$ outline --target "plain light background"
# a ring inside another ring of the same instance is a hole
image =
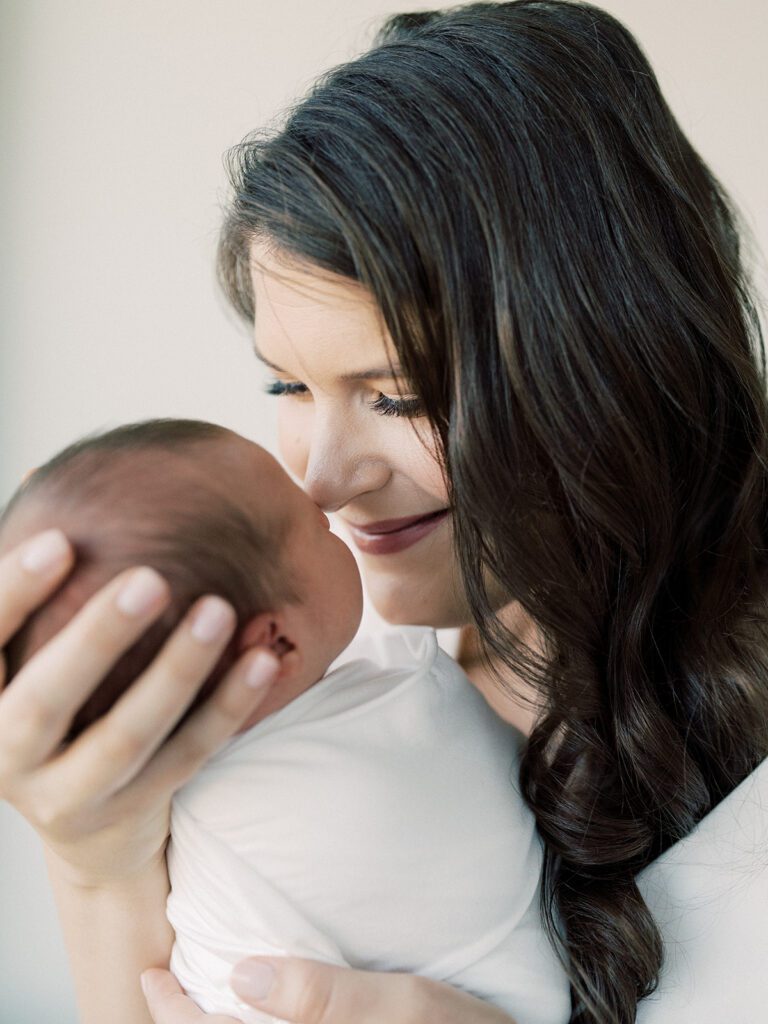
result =
[[[262,391],[263,378],[250,351],[246,332],[227,311],[214,286],[213,255],[225,180],[221,154],[248,131],[270,121],[322,71],[364,50],[382,16],[396,11],[440,7],[429,2],[402,5],[391,0],[132,0],[16,0],[0,0],[0,203],[4,238],[0,251],[0,428],[2,432],[0,502],[6,501],[25,472],[86,432],[149,416],[186,416],[217,421],[273,448],[273,408]],[[766,144],[768,5],[762,0],[604,0],[603,6],[629,25],[651,59],[669,102],[697,149],[735,196],[763,249],[768,238],[768,151]],[[0,1024],[75,1023],[74,997],[37,837],[13,810],[0,803]],[[762,292],[766,283],[765,263],[758,268]]]

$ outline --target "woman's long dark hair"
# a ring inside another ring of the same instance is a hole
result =
[[[737,216],[724,190],[680,130],[636,41],[618,21],[594,6],[550,0],[518,0],[391,17],[365,54],[324,74],[278,129],[254,135],[230,153],[234,190],[221,240],[218,271],[228,295],[242,315],[253,316],[247,249],[255,236],[271,240],[279,251],[361,282],[373,291],[408,377],[442,440],[458,554],[469,601],[486,651],[539,687],[548,709],[531,736],[523,766],[524,789],[546,843],[543,913],[572,980],[575,1023],[630,1024],[639,998],[653,990],[662,960],[661,936],[634,882],[636,873],[686,833],[768,754],[768,631],[766,617],[767,402],[763,340],[740,254]],[[541,630],[544,655],[525,648],[495,615],[488,581],[521,604]]]

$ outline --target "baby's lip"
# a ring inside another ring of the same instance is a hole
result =
[[[448,508],[440,508],[423,514],[395,519],[364,523],[354,523],[347,519],[342,517],[347,525],[354,530],[369,535],[383,535],[393,533],[407,528],[418,522],[447,512]]]

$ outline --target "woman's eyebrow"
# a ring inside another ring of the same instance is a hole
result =
[[[279,373],[286,373],[284,370],[266,358],[258,349],[254,343],[252,346],[254,354],[259,361],[268,367]]]
[[[402,368],[395,364],[382,367],[377,367],[365,370],[346,373],[340,376],[339,380],[346,382],[351,382],[389,378],[395,378],[403,376]],[[266,358],[254,344],[253,351],[258,360],[271,369],[279,373],[288,373],[286,371]]]

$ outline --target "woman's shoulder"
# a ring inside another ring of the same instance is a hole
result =
[[[667,850],[637,877],[646,898],[653,899],[658,895],[668,893],[670,881],[678,878],[681,884],[693,868],[709,870],[714,875],[721,872],[728,876],[736,867],[749,871],[768,867],[768,759],[765,759],[686,836]]]
[[[638,875],[638,885],[661,930],[665,948],[665,960],[658,991],[639,1005],[637,1024],[688,1024],[719,1024],[725,1020],[747,1024],[760,1019],[768,1003],[768,971],[764,970],[768,943],[768,759],[764,761],[687,835]]]

